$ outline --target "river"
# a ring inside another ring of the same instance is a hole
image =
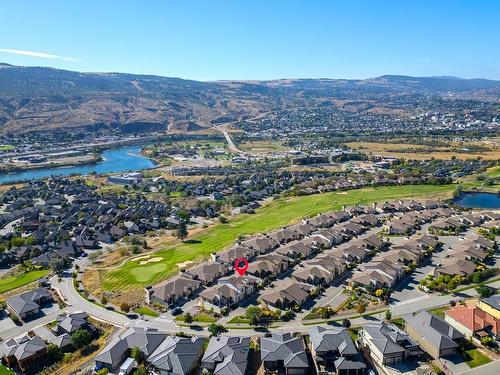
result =
[[[104,151],[102,154],[103,160],[95,164],[63,167],[38,169],[8,173],[0,173],[0,184],[4,184],[23,181],[26,181],[54,176],[66,176],[74,174],[87,175],[94,172],[98,174],[112,173],[132,171],[138,171],[154,167],[154,162],[140,153],[142,147],[138,146],[128,146],[120,148]]]
[[[484,193],[480,192],[476,193],[471,192],[462,193],[462,194],[454,200],[454,203],[462,207],[471,208],[496,209],[500,209],[500,195],[492,193]]]

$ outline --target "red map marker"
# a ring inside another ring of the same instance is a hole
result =
[[[242,276],[245,274],[249,266],[248,262],[246,258],[239,258],[235,260],[235,270]]]

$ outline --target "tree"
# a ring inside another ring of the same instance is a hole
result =
[[[129,304],[125,302],[124,302],[122,303],[121,303],[120,307],[121,311],[126,312],[124,313],[128,313],[129,312],[131,308]]]
[[[49,263],[49,267],[56,273],[60,272],[67,268],[71,263],[71,262],[68,258],[64,258],[59,257],[52,259]]]
[[[250,325],[254,326],[259,324],[262,318],[262,312],[260,308],[256,306],[251,306],[246,309],[246,313],[245,314],[246,316],[249,320]]]
[[[188,236],[188,232],[186,224],[184,222],[180,222],[176,232],[176,237],[180,239],[181,239],[182,242],[184,242],[184,239]]]
[[[130,357],[134,359],[137,363],[141,364],[144,362],[145,358],[144,354],[140,349],[139,347],[133,347],[131,350],[131,352]]]
[[[359,303],[356,309],[356,311],[360,314],[364,313],[366,311],[366,307],[365,304],[361,303]]]
[[[345,318],[344,320],[343,318],[342,324],[345,328],[349,328],[351,325],[351,323],[349,319]]]
[[[482,298],[485,298],[489,297],[495,293],[495,290],[485,285],[479,285],[476,289],[476,290]]]
[[[95,373],[98,375],[106,375],[110,372],[109,371],[107,368],[103,368],[99,370]]]
[[[228,220],[225,216],[221,215],[219,217],[219,222],[223,224],[225,224],[229,221]]]
[[[389,321],[392,319],[392,314],[390,310],[387,310],[385,314],[385,318],[388,322]]]
[[[102,305],[106,305],[108,302],[108,300],[106,296],[104,295],[102,295],[100,299],[100,301]]]
[[[90,344],[91,343],[93,338],[91,333],[88,331],[84,329],[78,329],[78,330],[71,334],[71,342],[74,347],[78,349],[86,346]]]
[[[47,347],[47,355],[49,358],[51,362],[58,362],[62,360],[63,358],[63,354],[61,350],[57,345],[53,344],[49,344]]]
[[[193,316],[188,312],[186,312],[184,316],[184,322],[187,324],[191,324],[193,321]]]
[[[227,330],[223,325],[216,323],[211,323],[208,328],[208,332],[209,332],[211,337],[215,336],[219,336],[222,332],[223,333],[227,332]]]
[[[375,296],[377,297],[381,297],[383,294],[384,293],[382,289],[377,289],[375,292]]]

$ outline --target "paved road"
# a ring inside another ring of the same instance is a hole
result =
[[[216,127],[217,130],[223,133],[224,136],[228,144],[228,147],[229,151],[238,154],[245,154],[242,150],[238,149],[239,148],[235,145],[226,128],[222,126],[218,126],[220,127]]]
[[[473,375],[471,374],[478,375],[496,375],[500,374],[500,361],[494,361],[480,367],[466,370],[455,375]]]

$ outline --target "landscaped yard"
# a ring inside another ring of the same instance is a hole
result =
[[[454,185],[407,185],[360,189],[343,192],[335,192],[297,197],[283,198],[275,201],[257,210],[255,214],[243,214],[231,219],[227,224],[216,224],[189,237],[184,243],[170,242],[165,244],[165,249],[159,251],[154,254],[155,258],[161,258],[158,262],[140,265],[135,261],[128,261],[119,268],[107,271],[102,271],[103,289],[108,290],[130,290],[152,284],[177,272],[178,264],[188,261],[196,261],[208,257],[210,253],[220,251],[230,246],[242,235],[250,235],[267,232],[298,221],[303,218],[313,216],[319,213],[341,209],[342,205],[367,204],[377,201],[384,201],[399,198],[436,198],[436,196],[449,196],[454,189]]]
[[[133,311],[135,312],[135,313],[148,316],[154,317],[158,317],[160,314],[155,311],[150,309],[147,307],[142,307]]]
[[[25,285],[35,281],[49,274],[49,270],[34,270],[25,273],[18,276],[11,276],[0,280],[0,294],[7,292]]]
[[[462,354],[465,362],[470,368],[474,368],[488,363],[491,362],[491,359],[482,353],[476,348],[472,348],[472,349],[465,350]]]
[[[217,318],[214,317],[206,314],[198,314],[193,316],[193,322],[206,323],[212,323],[217,321]],[[178,321],[184,322],[184,315],[180,315],[176,317],[175,320]]]
[[[441,307],[429,310],[428,311],[432,314],[433,314],[444,319],[444,315],[445,317],[444,311],[448,310],[450,308],[447,306],[443,307]]]

